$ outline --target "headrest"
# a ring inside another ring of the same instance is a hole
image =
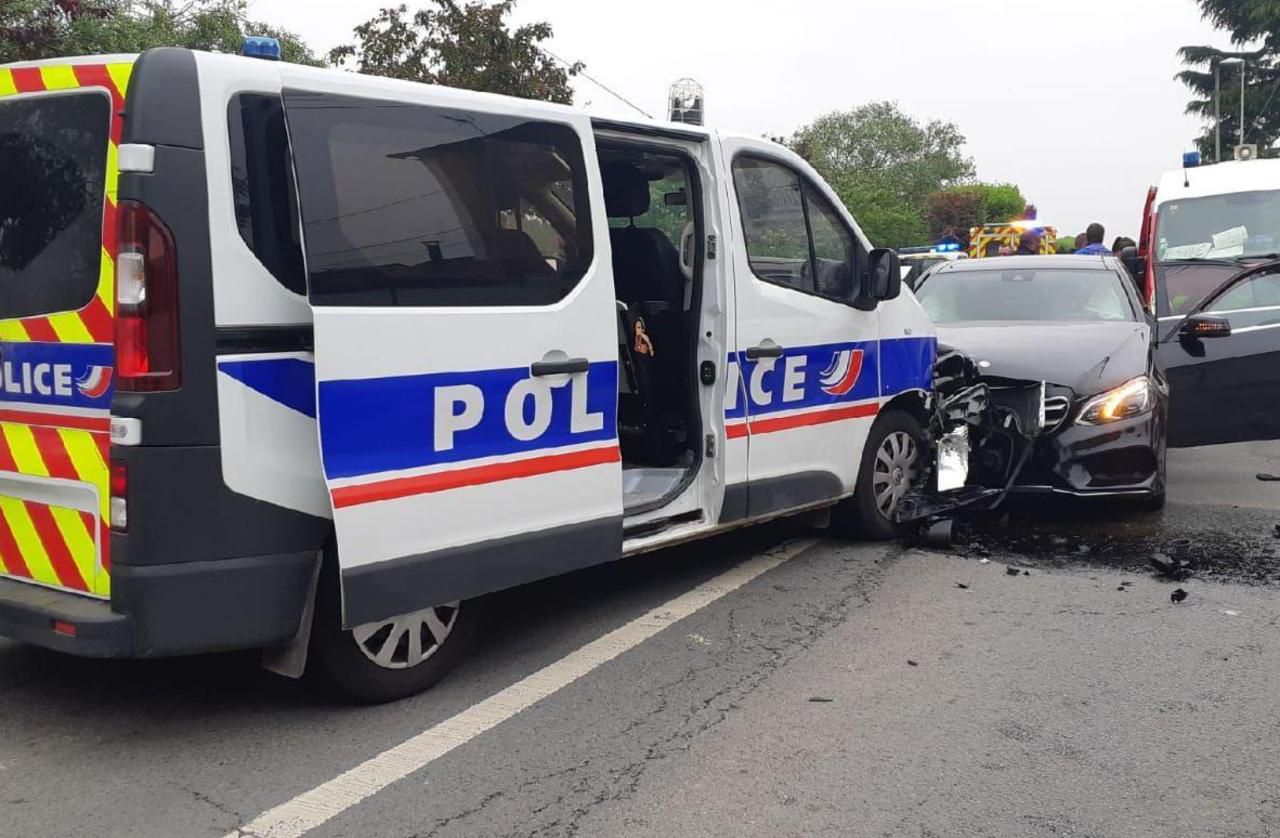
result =
[[[649,182],[641,169],[633,164],[619,161],[603,163],[602,172],[607,215],[612,218],[633,218],[647,212],[650,206]]]

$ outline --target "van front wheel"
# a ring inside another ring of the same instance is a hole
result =
[[[316,615],[326,621],[316,627],[315,661],[322,677],[345,698],[362,703],[381,703],[414,695],[434,685],[465,656],[474,642],[479,610],[475,601],[462,601],[437,606],[344,630],[336,613]]]
[[[900,410],[892,409],[881,414],[873,424],[863,451],[854,495],[841,505],[839,516],[844,529],[874,540],[889,540],[902,534],[903,528],[893,520],[893,514],[903,497],[918,485],[926,472],[926,447],[924,433],[920,425],[910,414]]]

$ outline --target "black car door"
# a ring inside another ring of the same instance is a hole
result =
[[[1173,336],[1160,346],[1160,359],[1165,368],[1170,387],[1169,445],[1179,447],[1280,438],[1280,272],[1258,273],[1238,283],[1202,305],[1202,313],[1228,319],[1230,334],[1203,338]]]

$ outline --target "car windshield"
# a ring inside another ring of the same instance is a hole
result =
[[[965,321],[1131,321],[1137,317],[1122,286],[1123,279],[1111,270],[1056,268],[1037,269],[1029,268],[943,271],[928,276],[916,291],[917,297],[934,323],[953,323]]]
[[[1156,257],[1158,261],[1206,259],[1234,259],[1271,254],[1280,251],[1280,191],[1271,190],[1234,193],[1214,196],[1167,201],[1159,207],[1156,243]]]

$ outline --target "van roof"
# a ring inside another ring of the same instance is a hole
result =
[[[1178,169],[1167,172],[1162,176],[1157,193],[1157,202],[1162,204],[1166,201],[1252,191],[1280,190],[1280,159],[1258,159],[1249,161],[1231,161],[1186,169]]]

